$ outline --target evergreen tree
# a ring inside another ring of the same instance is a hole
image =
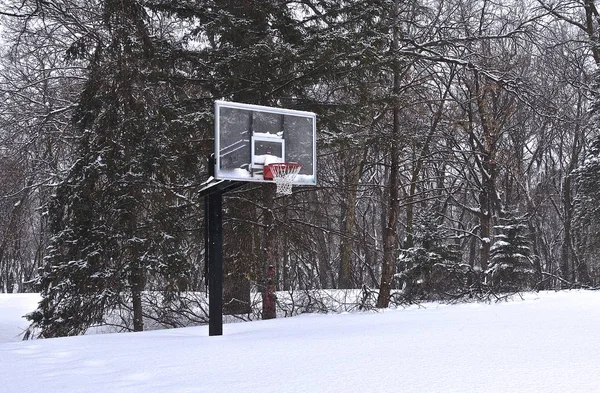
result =
[[[575,215],[579,232],[579,242],[583,248],[581,258],[585,258],[592,262],[596,259],[600,252],[600,139],[600,135],[595,137],[590,145],[585,161],[574,173],[577,186],[577,194],[575,200]],[[576,280],[584,284],[590,283],[590,274],[587,268],[587,264],[579,261],[574,272]],[[593,109],[594,126],[597,126],[598,114],[596,104]]]
[[[160,0],[151,0],[146,3],[152,10],[169,14],[183,21],[188,28],[184,35],[184,40],[202,40],[202,46],[184,46],[180,60],[190,65],[189,79],[195,82],[211,97],[246,103],[300,109],[310,109],[302,99],[306,88],[314,83],[314,76],[306,68],[308,60],[316,48],[308,49],[305,40],[307,27],[299,22],[293,7],[279,0],[249,1],[227,0],[223,1],[205,0],[194,2],[176,2]],[[278,250],[281,241],[278,216],[280,211],[274,198],[275,194],[273,185],[262,185],[261,189],[248,190],[237,193],[237,198],[225,199],[225,209],[238,219],[230,222],[227,215],[224,222],[224,312],[234,314],[250,312],[250,278],[256,283],[259,290],[265,292],[269,278],[269,266],[279,266]],[[201,103],[207,111],[212,109],[212,100]]]
[[[490,264],[486,272],[487,276],[491,279],[491,283],[495,288],[503,291],[510,290],[518,290],[527,289],[533,277],[534,272],[532,264],[530,260],[531,253],[528,235],[528,226],[523,218],[512,218],[501,219],[506,223],[502,225],[493,226],[497,234],[494,237],[494,242],[491,247],[490,252]]]
[[[115,310],[125,310],[133,315],[132,330],[143,330],[143,291],[149,285],[184,289],[187,262],[181,246],[189,206],[180,199],[190,174],[197,168],[195,146],[189,139],[190,132],[180,120],[185,106],[169,85],[170,75],[169,47],[150,36],[147,27],[147,16],[142,6],[134,0],[106,0],[103,9],[103,31],[98,36],[89,69],[89,79],[81,96],[74,120],[80,133],[77,158],[57,188],[47,210],[49,226],[52,236],[44,267],[36,281],[43,298],[39,308],[28,316],[32,323],[29,333],[47,337],[81,334],[93,324],[112,323],[106,319]],[[85,47],[79,45],[70,52],[72,56],[85,56]]]
[[[430,297],[436,294],[443,295],[448,287],[460,288],[461,284],[456,282],[454,272],[459,268],[460,254],[454,244],[448,244],[448,233],[432,215],[422,215],[417,218],[414,230],[414,246],[400,251],[398,271],[398,278],[404,282],[404,294],[408,299],[415,296]]]
[[[592,224],[600,218],[600,136],[597,136],[591,143],[585,162],[576,172],[576,176],[578,188],[578,216],[583,219],[585,224]]]

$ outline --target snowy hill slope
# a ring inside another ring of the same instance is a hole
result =
[[[207,327],[177,329],[137,333],[96,335],[0,344],[0,392],[42,391],[46,393],[71,392],[381,392],[595,392],[599,390],[600,357],[600,292],[572,292],[528,294],[525,299],[495,304],[471,304],[390,310],[382,312],[333,315],[306,315],[292,318],[225,325],[223,337],[207,337]],[[0,319],[8,313],[0,309]]]

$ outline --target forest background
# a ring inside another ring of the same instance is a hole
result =
[[[0,8],[3,42],[0,64],[0,292],[41,292],[43,301],[30,317],[33,334],[45,337],[79,334],[98,324],[111,324],[119,329],[142,330],[150,325],[177,326],[206,322],[204,254],[204,202],[196,194],[208,177],[207,161],[214,148],[213,103],[218,99],[316,112],[318,139],[318,186],[296,188],[290,197],[277,197],[273,184],[252,184],[227,194],[224,207],[225,304],[227,313],[243,319],[265,316],[253,306],[264,296],[273,265],[275,288],[289,294],[278,301],[279,314],[347,308],[381,307],[426,299],[485,298],[523,290],[600,286],[600,176],[598,124],[598,80],[600,16],[594,0],[406,0],[244,0],[169,1],[165,0],[6,0]],[[326,295],[328,289],[360,289],[351,301]]]

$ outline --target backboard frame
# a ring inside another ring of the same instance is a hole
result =
[[[304,160],[302,164],[306,167],[306,171],[298,176],[292,185],[316,185],[317,180],[316,171],[317,166],[316,145],[316,114],[311,112],[249,104],[226,101],[216,100],[214,105],[215,109],[215,160],[214,175],[215,179],[256,182],[274,182],[263,178],[261,163],[254,162],[255,154],[255,142],[262,142],[281,144],[280,153],[282,157],[274,156],[275,162],[298,161],[297,159],[288,159],[286,155],[290,143],[285,139],[295,132],[303,138],[303,143],[298,142],[297,146],[312,144],[311,149],[302,149]],[[226,131],[220,127],[226,127],[225,118],[221,119],[221,111],[225,108],[235,109],[248,112],[248,128],[242,130],[246,135],[237,140],[229,138],[229,146],[222,146],[222,132]],[[281,132],[274,133],[254,132],[255,113],[282,115],[281,120]],[[221,162],[225,156],[242,149],[249,149],[240,153],[249,157],[246,164],[226,168],[228,161]],[[286,119],[291,119],[290,127],[286,128]],[[299,125],[298,129],[294,128],[294,124]],[[306,135],[309,128],[311,135]]]

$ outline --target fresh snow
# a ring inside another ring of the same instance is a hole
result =
[[[505,241],[500,240],[496,240],[493,246],[492,245],[492,250],[495,250],[504,247],[509,247],[511,244]]]
[[[600,367],[600,292],[587,291],[533,293],[507,301],[489,304],[474,303],[455,305],[428,304],[402,309],[335,315],[305,315],[291,318],[224,325],[223,337],[207,337],[207,326],[137,333],[109,334],[18,342],[13,341],[26,322],[14,327],[15,316],[31,311],[36,297],[29,295],[0,295],[0,392],[70,392],[141,392],[145,393],[182,392],[503,392],[597,392]]]
[[[1,344],[12,341],[20,341],[23,332],[27,326],[27,321],[23,318],[24,314],[35,310],[40,299],[39,295],[35,294],[4,294],[0,293],[0,354],[3,354]],[[0,355],[0,371],[3,366],[2,361],[3,355]],[[0,382],[0,392],[2,392],[2,386]],[[0,381],[2,380],[0,376]]]

